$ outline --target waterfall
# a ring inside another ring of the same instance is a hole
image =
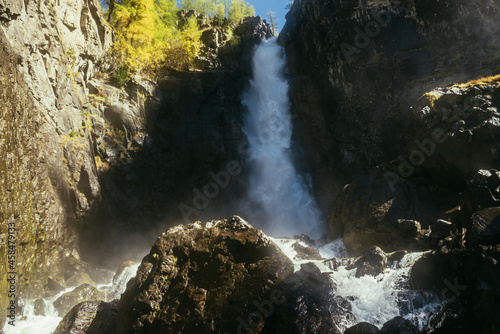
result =
[[[277,236],[282,235],[291,236],[295,234],[306,233],[313,237],[319,237],[322,231],[320,227],[322,221],[321,214],[312,195],[311,187],[306,181],[304,177],[298,174],[292,162],[291,150],[292,123],[288,93],[288,84],[284,76],[284,70],[286,62],[283,49],[277,44],[277,39],[273,38],[268,41],[263,41],[256,49],[252,64],[253,74],[253,79],[250,84],[250,89],[243,95],[243,104],[248,110],[244,123],[243,131],[248,140],[249,148],[246,152],[246,158],[248,194],[254,215],[258,211],[255,218],[256,224],[268,234]]]

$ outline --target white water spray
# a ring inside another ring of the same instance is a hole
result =
[[[283,75],[285,64],[284,50],[278,45],[277,38],[267,41],[263,41],[256,50],[253,60],[253,80],[250,88],[244,96],[243,103],[249,111],[244,124],[243,130],[248,139],[249,149],[247,153],[248,181],[248,195],[252,204],[257,206],[259,211],[257,219],[266,233],[277,236],[283,235],[291,236],[295,234],[306,233],[313,237],[319,237],[321,233],[321,214],[311,194],[311,187],[307,185],[303,177],[299,175],[293,165],[291,157],[291,145],[292,125],[291,116],[289,111],[288,84]]]
[[[51,298],[44,299],[45,307],[45,316],[35,315],[34,299],[25,300],[26,304],[22,314],[16,322],[15,327],[7,324],[3,327],[4,334],[30,334],[34,333],[41,334],[53,334],[62,319],[53,305],[53,302],[66,293],[70,292],[77,287],[72,287],[63,291]],[[104,291],[109,291],[106,295],[105,301],[109,302],[120,297],[126,289],[127,282],[134,277],[140,264],[135,264],[124,269],[119,275],[115,275],[112,282],[108,284],[97,285],[97,289]]]

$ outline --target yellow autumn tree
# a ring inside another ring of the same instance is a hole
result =
[[[123,66],[126,66],[130,71],[135,72],[153,73],[164,61],[165,50],[169,47],[169,41],[172,37],[174,28],[167,26],[165,21],[171,20],[172,13],[170,11],[171,6],[176,2],[148,0],[123,0],[119,3],[115,3],[112,19],[112,23],[118,34],[118,40],[115,44],[115,49]]]

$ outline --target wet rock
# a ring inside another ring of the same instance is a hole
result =
[[[406,251],[398,251],[391,254],[388,254],[387,259],[388,264],[392,265],[393,264],[402,260],[407,253],[408,255],[408,252]]]
[[[292,263],[266,235],[235,215],[230,219],[178,226],[167,231],[156,241],[149,254],[143,260],[137,272],[137,276],[128,282],[127,289],[121,298],[117,323],[119,333],[144,333],[165,331],[172,332],[194,332],[222,331],[235,332],[242,322],[252,321],[256,328],[260,325],[260,318],[252,318],[261,306],[267,308],[276,303],[281,303],[280,290],[276,290],[279,283],[293,271]]]
[[[347,329],[344,333],[345,334],[379,334],[380,330],[375,326],[371,324],[364,322],[363,322]]]
[[[42,299],[36,299],[34,302],[34,314],[37,316],[45,316],[46,308],[46,304],[44,300]]]
[[[496,170],[479,170],[474,173],[466,189],[460,196],[461,214],[461,226],[467,229],[466,238],[467,243],[472,246],[481,244],[484,245],[495,245],[500,243],[500,225],[498,217],[500,213],[500,195],[499,191],[500,179]]]
[[[70,287],[75,286],[79,286],[83,284],[94,285],[96,285],[96,281],[95,283],[86,272],[82,274],[76,274],[70,278],[65,281],[66,285]]]
[[[115,333],[114,322],[118,308],[118,302],[108,303],[101,301],[87,301],[78,304],[72,308],[70,312],[66,314],[59,324],[54,333],[55,334],[90,334],[111,333]]]
[[[435,314],[431,315],[429,322],[425,329],[424,333],[434,333],[438,334],[451,333],[463,334],[471,332],[469,327],[466,322],[464,317],[465,309],[461,303],[447,303]]]
[[[316,242],[315,241],[311,239],[311,237],[306,234],[299,234],[301,235],[296,235],[295,234],[294,239],[299,240],[305,243],[309,246],[311,247],[315,246]]]
[[[439,219],[436,223],[432,225],[430,237],[432,241],[431,240],[432,245],[437,243],[441,240],[449,236],[456,228],[454,224],[450,222],[445,220]]]
[[[418,334],[420,333],[419,329],[408,320],[398,316],[385,323],[380,331],[380,334]]]
[[[496,245],[500,244],[500,207],[491,207],[475,212],[471,218],[471,225],[467,231],[466,241],[471,245]]]
[[[351,306],[349,302],[340,296],[335,296],[332,292],[335,287],[334,283],[330,280],[327,274],[321,273],[317,266],[311,263],[301,265],[301,270],[291,275],[281,283],[278,288],[284,293],[284,303],[276,306],[275,310],[266,322],[262,333],[340,333],[339,326],[346,317],[351,320],[355,319],[351,312]]]
[[[123,262],[122,262],[115,273],[113,277],[113,282],[114,282],[122,275],[123,271],[132,266],[136,265],[137,263],[133,261],[127,260]]]
[[[292,248],[297,252],[296,259],[299,260],[321,260],[323,259],[321,255],[315,248],[304,246],[297,242],[292,245]]]
[[[53,303],[60,316],[63,316],[67,313],[76,305],[84,301],[89,301],[102,300],[105,298],[104,294],[95,287],[88,284],[84,284],[65,294],[64,294],[56,300]]]
[[[367,248],[377,246],[386,252],[391,252],[401,250],[417,250],[430,248],[428,230],[439,220],[447,217],[446,211],[457,203],[455,197],[433,192],[424,186],[409,180],[403,184],[392,184],[382,176],[366,176],[357,179],[345,188],[335,202],[329,222],[333,239],[343,237],[347,249],[351,255],[362,255]]]
[[[78,256],[74,256],[75,254],[65,258],[65,285],[68,287],[74,286],[78,286],[87,283],[92,285],[101,284],[106,284],[110,283],[113,276],[115,272],[105,269],[101,268],[93,264],[80,260]]]
[[[447,330],[457,329],[461,333],[474,332],[493,333],[500,323],[495,315],[495,306],[500,300],[500,284],[498,280],[500,269],[497,264],[500,259],[500,250],[496,247],[477,246],[470,249],[454,249],[427,254],[418,261],[411,270],[410,283],[412,288],[434,292],[445,302],[444,306],[431,321],[430,326],[438,333],[447,333]],[[438,331],[441,325],[443,329]]]
[[[65,290],[65,287],[54,279],[55,278],[50,277],[47,279],[47,283],[45,287],[44,288],[45,292],[45,296],[48,297],[55,295]]]
[[[124,261],[119,267],[114,276],[112,282],[112,288],[107,292],[107,296],[108,300],[120,299],[122,292],[123,292],[122,287],[126,286],[127,282],[131,276],[135,276],[136,271],[132,272],[133,268],[132,267],[138,263],[131,261]],[[131,275],[127,275],[126,270],[129,274]]]
[[[367,250],[364,253],[353,265],[347,267],[348,270],[356,268],[356,277],[358,278],[367,275],[376,276],[384,272],[387,266],[387,257],[385,253],[378,247],[372,247]]]

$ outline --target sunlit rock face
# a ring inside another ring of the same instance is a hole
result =
[[[0,170],[2,182],[0,240],[0,272],[8,272],[3,256],[7,254],[7,228],[9,222],[15,225],[18,248],[16,261],[19,265],[14,270],[18,272],[17,294],[22,291],[25,298],[35,295],[42,295],[49,276],[58,281],[63,281],[66,259],[78,257],[78,239],[76,233],[82,218],[90,213],[92,205],[99,199],[100,188],[88,133],[85,129],[86,120],[82,111],[86,101],[85,82],[102,64],[102,59],[111,42],[111,34],[104,25],[98,13],[98,0],[59,1],[56,9],[55,2],[43,1],[15,1],[7,0],[0,3],[1,37],[1,82],[2,98],[0,119],[2,139],[0,146],[1,163]],[[3,309],[6,293],[0,296],[0,304]],[[0,286],[4,290],[4,279]],[[0,319],[1,326],[4,315]]]
[[[420,96],[438,86],[445,86],[452,82],[461,82],[491,74],[499,69],[500,61],[498,54],[498,32],[500,28],[496,23],[500,14],[498,3],[487,0],[465,1],[381,1],[303,0],[295,1],[280,36],[280,42],[286,49],[290,73],[292,112],[296,117],[297,129],[314,167],[314,183],[322,205],[328,209],[339,190],[351,179],[384,162],[396,158],[401,150],[412,137],[412,131],[408,131],[410,116],[408,109]]]
[[[276,289],[279,282],[293,272],[293,264],[270,238],[235,215],[226,220],[197,223],[172,228],[160,236],[138,269],[137,276],[128,283],[126,292],[122,296],[118,313],[117,324],[119,333],[186,332],[236,332],[242,318],[246,319],[252,312],[257,311],[260,304],[268,308],[268,303],[283,303],[283,292]]]

